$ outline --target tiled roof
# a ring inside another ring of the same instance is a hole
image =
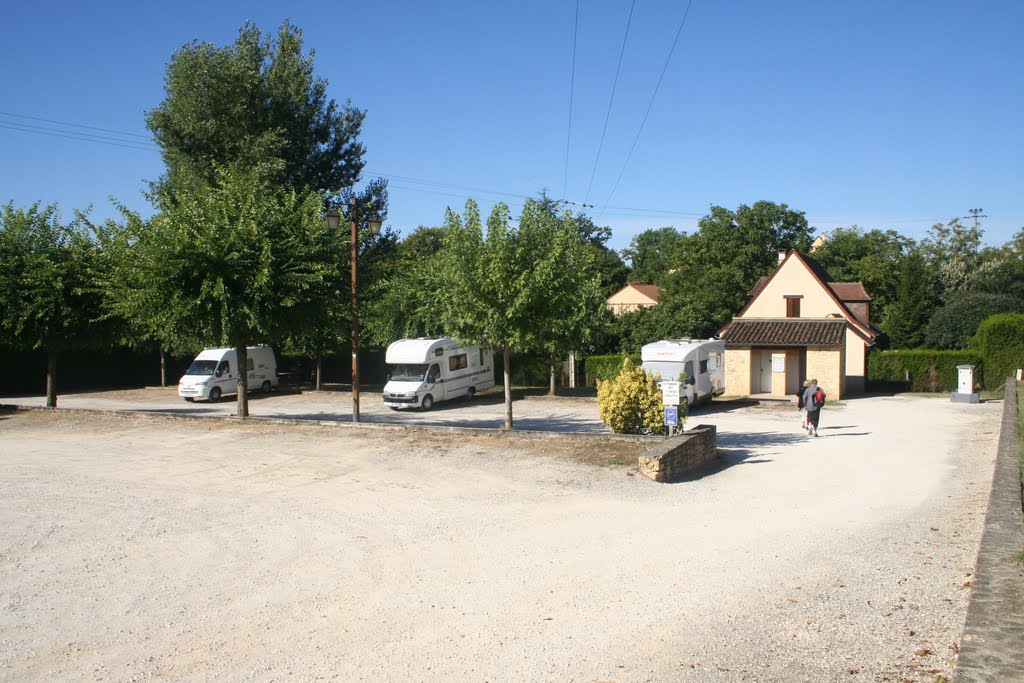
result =
[[[847,302],[852,301],[859,302],[870,301],[871,299],[863,284],[859,282],[842,283],[834,282],[828,282],[827,284],[841,301]]]
[[[660,296],[659,288],[655,285],[651,284],[642,284],[631,283],[627,286],[631,287],[646,296],[658,303]]]
[[[843,343],[847,324],[845,320],[813,320],[803,319],[781,320],[753,320],[735,319],[722,329],[719,335],[729,346],[764,345],[777,346],[835,346]]]

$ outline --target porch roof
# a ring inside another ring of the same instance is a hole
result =
[[[847,325],[846,320],[773,319],[734,319],[721,330],[719,336],[730,346],[837,346],[843,344]]]

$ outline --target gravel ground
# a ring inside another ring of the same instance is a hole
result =
[[[932,681],[951,672],[962,627],[995,453],[1000,404],[956,405],[940,398],[867,398],[825,408],[819,440],[801,434],[793,408],[754,407],[707,411],[698,421],[718,424],[723,467],[675,485],[656,484],[635,475],[635,446],[598,439],[538,440],[60,412],[0,413],[0,680],[189,680],[730,681]]]

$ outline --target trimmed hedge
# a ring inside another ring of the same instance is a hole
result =
[[[985,370],[984,379],[986,387],[994,389],[1000,385],[1010,376],[1015,376],[1017,368],[1024,368],[1024,314],[1014,313],[992,315],[982,322],[978,329],[976,336],[972,339],[972,346],[985,357]]]
[[[597,355],[589,356],[584,359],[584,369],[587,386],[594,386],[597,380],[612,380],[621,372],[624,358],[629,358],[633,365],[637,366],[641,365],[640,354],[612,354],[610,355]]]
[[[882,351],[870,353],[868,360],[868,379],[873,382],[885,382],[909,384],[910,390],[934,392],[945,391],[956,391],[958,384],[958,365],[975,365],[975,383],[979,383],[985,366],[982,355],[978,351],[968,350],[938,350],[916,349],[914,350]]]

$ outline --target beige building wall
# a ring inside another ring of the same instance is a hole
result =
[[[841,310],[832,297],[806,267],[797,258],[789,258],[743,314],[742,318],[785,318],[787,314],[785,296],[802,296],[800,303],[800,318],[824,318],[832,314],[842,314]]]
[[[819,384],[825,391],[829,399],[840,400],[844,394],[844,389],[842,385],[842,373],[845,360],[845,347],[807,347],[807,379],[817,379]]]
[[[790,363],[789,354],[784,350],[771,350],[772,358],[772,395],[777,396],[783,396],[786,394],[787,382],[787,374],[790,368]],[[775,359],[779,356],[783,358],[782,372],[775,371]]]
[[[845,345],[845,367],[846,383],[844,389],[844,394],[864,393],[866,385],[866,361],[867,347],[861,337],[848,328],[846,332]]]
[[[751,360],[751,348],[726,348],[725,355],[725,393],[734,396],[750,396]]]
[[[653,306],[657,303],[648,297],[634,289],[627,288],[616,293],[609,297],[606,302],[607,307],[616,315],[634,311],[640,308]]]

